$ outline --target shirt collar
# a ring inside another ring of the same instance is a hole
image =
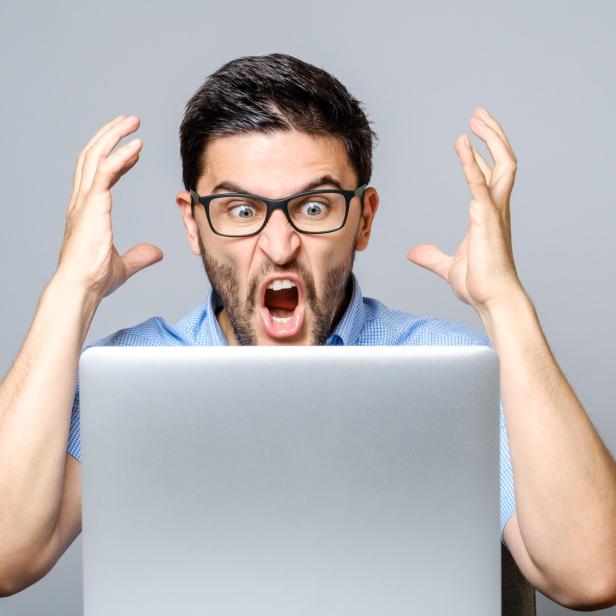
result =
[[[363,298],[357,279],[353,273],[351,274],[352,286],[352,293],[351,298],[345,311],[331,334],[324,344],[328,345],[351,345],[355,344],[365,324],[366,319]]]
[[[206,326],[211,333],[212,344],[215,346],[228,346],[228,343],[221,329],[216,317],[216,311],[223,306],[220,296],[215,292],[213,288],[210,288],[206,302],[207,311]]]
[[[355,344],[365,324],[366,319],[362,294],[355,274],[351,273],[352,292],[350,300],[344,313],[326,341],[324,345],[351,345]],[[228,346],[228,343],[221,329],[216,317],[216,310],[223,306],[222,301],[214,289],[210,288],[206,301],[207,313],[205,324],[211,333],[212,345],[217,346]]]

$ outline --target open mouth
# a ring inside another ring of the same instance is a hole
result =
[[[298,303],[298,290],[296,284],[287,279],[282,280],[276,280],[271,283],[265,291],[264,304],[270,312],[273,321],[277,323],[284,323],[290,320]]]
[[[300,279],[293,275],[277,276],[270,276],[264,281],[261,292],[261,316],[264,327],[270,336],[276,338],[287,338],[295,335],[303,328],[304,316],[304,296],[303,285]]]

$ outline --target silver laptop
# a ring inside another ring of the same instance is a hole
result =
[[[93,347],[83,352],[80,364],[82,456],[84,616],[111,615],[311,616],[486,615],[500,614],[499,443],[498,357],[489,347],[270,347]]]

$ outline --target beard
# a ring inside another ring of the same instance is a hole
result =
[[[202,242],[200,233],[197,234],[204,267],[213,290],[220,298],[239,345],[257,345],[257,334],[253,319],[257,313],[256,307],[259,282],[272,271],[295,273],[302,279],[305,287],[307,308],[312,312],[313,320],[310,345],[323,345],[330,334],[337,312],[350,289],[352,269],[356,252],[354,249],[347,261],[327,271],[325,277],[325,285],[322,297],[318,297],[313,277],[307,269],[297,261],[293,261],[284,266],[276,266],[270,261],[263,262],[260,269],[249,282],[247,294],[243,300],[240,296],[240,285],[234,270],[230,265],[220,263],[208,255]]]

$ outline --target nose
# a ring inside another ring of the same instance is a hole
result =
[[[278,265],[282,265],[292,260],[296,257],[298,251],[301,244],[298,232],[293,228],[287,219],[283,211],[277,210],[272,213],[268,222],[259,235],[259,247],[266,254],[270,260]]]

